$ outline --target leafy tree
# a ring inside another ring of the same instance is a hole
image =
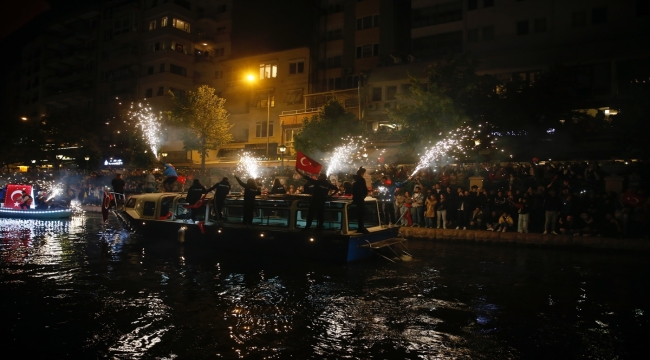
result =
[[[168,113],[172,121],[184,127],[185,131],[183,135],[184,147],[187,150],[197,150],[201,156],[201,168],[205,169],[205,160],[208,150],[212,149],[216,149],[232,141],[233,137],[230,131],[233,125],[228,120],[229,115],[224,106],[226,100],[215,95],[215,89],[203,84],[197,91],[189,91],[186,97],[177,97],[172,94],[174,103],[172,110]]]
[[[484,96],[480,92],[486,87],[481,85],[481,77],[475,74],[476,61],[466,56],[432,64],[428,70],[426,82],[422,83],[420,78],[411,76],[410,93],[400,96],[408,102],[400,104],[393,110],[388,110],[388,116],[400,125],[404,141],[405,150],[412,153],[420,144],[438,140],[451,130],[480,116],[482,106],[487,106],[488,102],[483,100]]]
[[[322,152],[329,152],[344,143],[344,137],[349,136],[357,136],[363,134],[364,130],[364,124],[356,118],[354,114],[346,111],[342,105],[335,99],[330,99],[317,114],[313,115],[310,119],[304,117],[302,128],[299,134],[294,137],[294,147],[304,152],[312,153],[317,151]]]

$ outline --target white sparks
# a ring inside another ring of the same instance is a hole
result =
[[[342,170],[345,165],[351,165],[356,160],[366,159],[367,155],[365,145],[368,140],[360,136],[354,137],[347,137],[343,139],[349,141],[347,144],[335,148],[333,153],[329,160],[329,165],[325,174],[328,176],[334,172]]]
[[[136,120],[137,125],[143,133],[144,139],[149,146],[154,155],[158,154],[157,150],[158,150],[160,142],[160,117],[154,112],[150,106],[139,103],[137,105],[131,104],[131,109],[130,114],[132,119]]]
[[[258,161],[251,153],[245,152],[240,157],[239,162],[237,166],[236,171],[241,174],[245,174],[249,177],[254,178],[258,178],[260,174],[260,167]]]

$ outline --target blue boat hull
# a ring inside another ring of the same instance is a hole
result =
[[[72,210],[68,209],[54,210],[38,210],[30,209],[26,210],[8,209],[0,208],[0,217],[3,218],[35,219],[40,220],[57,220],[70,218],[72,215]]]

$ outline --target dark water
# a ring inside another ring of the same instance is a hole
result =
[[[212,249],[140,238],[120,231],[116,222],[106,237],[100,237],[100,217],[91,215],[66,222],[0,220],[0,348],[5,358],[132,358],[163,359],[240,358],[261,359],[307,358],[466,359],[594,358],[598,359],[637,358],[645,352],[650,333],[649,321],[650,289],[648,254],[620,253],[413,241],[409,245],[415,256],[412,261],[394,264],[378,259],[346,265],[312,263],[299,259],[278,259],[219,253]]]

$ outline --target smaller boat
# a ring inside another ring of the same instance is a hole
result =
[[[49,220],[56,220],[70,218],[72,215],[72,209],[45,209],[41,210],[33,209],[22,209],[4,208],[0,208],[0,218],[15,218],[26,219]]]

